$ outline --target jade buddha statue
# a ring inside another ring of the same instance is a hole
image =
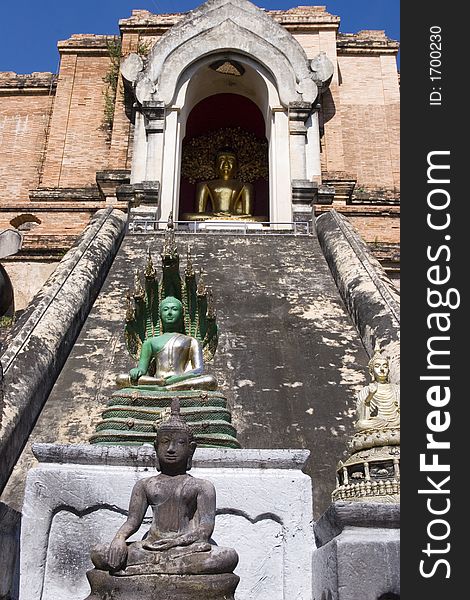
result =
[[[113,598],[168,598],[167,593],[171,590],[171,597],[178,597],[178,589],[187,592],[188,587],[195,586],[194,598],[203,600],[207,597],[204,591],[205,577],[210,576],[207,585],[214,586],[214,579],[222,588],[220,598],[233,598],[233,592],[240,578],[232,573],[238,562],[238,556],[235,550],[214,545],[211,539],[215,527],[216,493],[213,484],[209,481],[193,477],[188,474],[196,445],[190,429],[180,414],[178,398],[173,398],[170,418],[159,426],[155,443],[159,475],[138,480],[132,491],[127,519],[117,532],[109,545],[103,544],[92,548],[91,557],[95,569],[87,573],[92,589],[91,599],[112,597],[105,595],[112,590]],[[152,522],[148,532],[141,541],[127,542],[128,538],[139,530],[149,506],[152,510]],[[123,594],[128,589],[133,590],[135,595]]]
[[[183,329],[183,306],[180,300],[174,297],[168,296],[161,301],[159,311],[163,334],[147,338],[142,344],[137,368],[130,369],[130,373],[117,376],[117,383],[119,387],[144,387],[157,391],[196,390],[217,390],[217,381],[212,375],[204,373],[203,354],[200,342],[195,338],[181,333]]]
[[[215,170],[217,174],[217,178],[213,180],[200,182],[197,186],[195,200],[195,212],[183,214],[183,220],[198,220],[217,219],[263,221],[266,217],[253,217],[254,201],[254,190],[251,184],[242,182],[236,178],[238,163],[236,153],[231,148],[223,148],[217,154],[215,164]]]
[[[355,424],[355,429],[359,432],[374,429],[392,428],[399,427],[400,423],[400,393],[399,386],[389,382],[389,360],[377,351],[369,362],[369,372],[371,376],[372,382],[366,386],[358,393],[357,400],[357,412],[358,420]]]
[[[162,277],[158,278],[149,249],[144,269],[135,269],[134,289],[127,291],[124,334],[126,346],[133,363],[129,364],[130,371],[116,376],[118,388],[112,391],[90,440],[92,444],[138,445],[153,442],[156,428],[167,412],[173,397],[178,397],[184,414],[187,418],[196,440],[202,446],[239,448],[240,444],[236,438],[236,430],[232,423],[227,399],[218,386],[216,378],[205,370],[205,366],[214,356],[218,343],[218,327],[212,289],[206,286],[202,272],[197,276],[193,265],[189,247],[184,274],[180,274],[180,260],[173,228],[169,223],[161,252]]]

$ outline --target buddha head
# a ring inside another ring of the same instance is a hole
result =
[[[170,417],[159,426],[157,430],[157,435],[154,444],[157,456],[157,467],[162,473],[172,475],[181,474],[192,468],[192,457],[196,448],[196,444],[191,430],[180,414],[180,405],[179,398],[175,397],[172,400]]]
[[[381,351],[377,349],[368,364],[369,370],[372,380],[377,382],[384,383],[388,382],[389,372],[389,359],[383,355],[382,355]]]
[[[171,296],[166,296],[160,303],[159,311],[164,333],[165,332],[182,331],[183,327],[183,306],[180,300]]]
[[[216,156],[216,160],[215,167],[217,175],[224,180],[228,180],[233,178],[236,176],[237,168],[237,158],[236,154],[233,149],[228,147],[224,147],[219,150]]]

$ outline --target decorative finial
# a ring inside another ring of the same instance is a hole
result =
[[[192,262],[191,248],[189,244],[188,243],[187,250],[187,262],[185,270],[185,275],[186,277],[190,277],[194,275],[193,263]]]
[[[158,426],[157,433],[157,437],[161,432],[168,431],[182,431],[187,433],[190,441],[193,441],[193,434],[185,419],[182,416],[180,410],[180,397],[173,397],[171,400],[171,413],[169,419],[165,420]]]
[[[214,306],[214,302],[212,288],[208,287],[207,292],[208,296],[207,313],[207,317],[210,319],[214,319],[216,315]]]
[[[145,294],[140,278],[140,275],[138,270],[135,271],[134,282],[134,290],[133,295],[136,300],[140,300],[144,298]]]
[[[170,211],[167,224],[167,229],[165,233],[163,246],[161,254],[162,258],[165,257],[174,257],[178,254],[176,245],[175,236],[174,224],[173,217],[173,213],[174,212]]]
[[[180,412],[180,401],[179,397],[173,397],[171,401],[171,417],[175,418],[179,418],[181,417]]]
[[[200,271],[198,283],[197,288],[197,295],[199,296],[203,296],[207,294],[206,288],[204,280],[204,275],[203,270],[201,267]]]
[[[145,277],[155,279],[156,275],[151,255],[150,246],[149,244],[147,251],[147,261],[145,269]]]
[[[132,295],[131,290],[128,290],[127,294],[126,295],[126,322],[128,322],[132,321],[135,317],[135,313],[134,304],[132,301]]]

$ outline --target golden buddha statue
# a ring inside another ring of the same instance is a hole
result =
[[[254,198],[253,186],[249,183],[243,183],[236,178],[237,170],[237,156],[231,148],[223,148],[217,153],[215,167],[218,178],[210,181],[201,182],[197,185],[195,203],[195,212],[183,214],[183,220],[232,220],[267,221],[266,217],[253,216]],[[212,210],[208,210],[209,204]]]

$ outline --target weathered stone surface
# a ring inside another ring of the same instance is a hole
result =
[[[96,174],[96,182],[100,193],[103,199],[115,199],[117,194],[116,195],[117,188],[123,185],[129,184],[130,178],[130,170],[122,169],[107,169],[109,170],[99,171]]]
[[[327,88],[330,83],[334,73],[334,66],[332,62],[325,52],[321,52],[310,62],[310,66],[313,72],[315,80],[317,84],[322,90]]]
[[[14,229],[7,229],[0,232],[0,259],[11,255],[16,253],[21,248],[22,240],[22,235],[18,230]]]
[[[50,188],[43,187],[30,190],[28,197],[36,202],[60,202],[60,203],[69,201],[80,202],[95,202],[100,199],[100,192],[96,186],[89,186],[81,188],[76,187],[72,188],[62,188],[58,187]]]
[[[191,243],[195,268],[204,268],[206,283],[213,288],[220,332],[218,349],[214,360],[206,366],[219,382],[220,389],[227,397],[238,439],[243,448],[309,448],[314,458],[307,462],[306,471],[315,481],[314,498],[315,513],[319,516],[330,503],[330,496],[335,484],[334,473],[336,464],[346,449],[346,442],[353,430],[355,394],[366,382],[368,357],[345,309],[316,239],[312,237],[204,234],[182,234],[176,236],[183,269],[186,244]],[[124,339],[125,293],[133,284],[134,265],[144,266],[148,244],[154,257],[160,252],[163,241],[162,232],[126,237],[83,329],[38,421],[30,441],[56,443],[83,443],[92,433],[115,386],[115,375],[129,370],[134,364],[127,352]],[[26,471],[34,462],[28,444],[7,488],[4,501],[20,509]]]
[[[322,547],[336,537],[347,527],[384,528],[398,529],[400,526],[400,504],[384,503],[356,502],[339,501],[331,504],[315,525],[315,538],[317,547]]]
[[[137,597],[143,600],[149,598],[157,600],[234,600],[234,592],[239,580],[238,576],[231,574],[188,576],[168,575],[150,575],[135,577],[114,577],[105,572],[93,570],[86,574],[92,587],[101,589],[102,593],[91,593],[85,600],[133,600]]]
[[[151,468],[156,468],[155,451],[152,445],[144,444],[138,447],[118,446],[68,445],[37,443],[32,446],[33,455],[42,463],[63,463],[68,462],[78,465],[90,465],[127,466]],[[228,449],[198,448],[197,452],[193,458],[193,467],[216,468],[287,469],[301,470],[305,465],[310,453],[305,449],[273,449],[268,451],[257,449]]]
[[[136,81],[138,73],[143,70],[144,64],[142,57],[134,52],[132,52],[125,57],[122,62],[120,66],[120,70],[122,75],[125,80],[132,83]]]
[[[89,591],[85,574],[91,567],[90,550],[95,544],[109,543],[126,517],[131,490],[137,481],[154,474],[155,452],[152,446],[100,448],[86,445],[57,447],[41,445],[33,447],[41,463],[29,471],[23,511],[21,554],[21,600],[83,600]],[[309,598],[312,582],[310,567],[314,544],[312,521],[312,494],[310,478],[301,471],[308,456],[308,451],[234,450],[196,448],[191,476],[211,481],[216,488],[217,500],[216,523],[212,539],[221,547],[236,548],[240,560],[234,573],[240,577],[236,600],[304,600]],[[141,528],[129,541],[142,539],[149,527],[150,520],[147,514]]]
[[[18,597],[19,567],[20,534],[21,514],[0,502],[0,599],[5,600],[15,599]]]
[[[314,574],[312,590],[312,600],[320,600],[327,598],[331,600],[376,600],[384,594],[390,593],[400,595],[399,517],[399,505],[349,502],[335,502],[315,526],[315,534],[318,546],[313,553],[312,570]]]
[[[400,314],[399,293],[378,262],[345,217],[333,210],[320,216],[316,221],[318,238],[341,295],[360,334],[366,349],[371,357],[377,344],[381,347],[385,354],[390,357],[390,381],[398,384],[400,380],[399,359],[400,355],[399,340]]]
[[[68,252],[45,285],[19,320],[12,334],[10,344],[1,358],[4,375],[4,396],[0,416],[0,490],[4,487],[50,391],[71,349],[105,277],[122,238],[126,219],[122,212],[109,209],[97,213],[89,226],[73,248]]]

